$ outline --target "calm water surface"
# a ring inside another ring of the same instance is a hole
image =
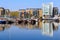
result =
[[[0,40],[60,40],[60,25],[58,25],[58,29],[53,31],[53,36],[45,35],[44,34],[43,35],[41,29],[38,28],[37,26],[35,27],[35,25],[32,26],[31,28],[31,24],[30,27],[28,27],[26,25],[21,27],[21,26],[14,26],[14,25],[12,25],[10,27],[5,28],[5,29],[0,31]],[[34,27],[32,28],[32,27]],[[36,27],[37,27],[37,28]]]

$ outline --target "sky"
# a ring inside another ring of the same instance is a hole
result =
[[[60,0],[0,0],[0,7],[4,7],[5,9],[16,10],[29,8],[42,8],[42,4],[44,3],[47,4],[51,2],[53,2],[54,7],[58,7],[60,9],[59,5],[60,7]]]

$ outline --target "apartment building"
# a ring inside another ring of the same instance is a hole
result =
[[[54,16],[54,15],[58,15],[59,12],[57,11],[59,11],[57,7],[53,7],[53,18]]]
[[[52,11],[53,13],[53,3],[48,3],[50,4],[43,4],[42,11],[43,9],[43,16],[46,18],[48,18],[52,16],[53,15]]]
[[[5,9],[2,7],[0,7],[0,16],[4,16],[5,14]]]

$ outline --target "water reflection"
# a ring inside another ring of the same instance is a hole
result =
[[[10,28],[11,25],[5,24],[0,24],[0,31],[4,31],[6,29]]]
[[[56,22],[53,22],[52,27],[53,25],[53,30],[58,30],[58,27],[60,24]]]
[[[36,29],[40,27],[38,27],[38,22],[34,23],[33,22],[31,23],[24,24],[26,23],[24,22],[20,24],[15,25],[20,28],[22,28],[32,29]]]
[[[31,29],[40,29],[42,33],[43,34],[51,36],[53,36],[53,32],[54,30],[58,30],[59,23],[55,21],[55,22],[51,20],[42,20],[44,21],[38,20],[38,22],[34,23],[35,24],[29,23],[25,24],[24,21],[22,24],[18,24],[17,27],[22,28],[27,28],[28,30]]]
[[[54,30],[58,30],[59,23],[57,21],[47,20],[43,20],[42,23],[42,33],[50,36],[53,36],[53,32]]]
[[[44,35],[54,36],[53,35],[53,31],[58,30],[58,26],[60,25],[60,23],[59,23],[55,21],[55,22],[51,20],[42,20],[44,21],[38,20],[38,22],[34,21],[31,23],[29,21],[29,23],[26,21],[25,21],[21,23],[20,22],[19,20],[19,24],[13,24],[17,27],[20,28],[29,29],[27,30],[31,29],[29,30],[34,29],[38,29],[42,31],[40,32]],[[11,27],[11,25],[14,25],[12,24],[0,24],[0,31],[2,31]]]
[[[52,24],[54,24],[50,21],[44,20],[42,23],[42,33],[48,35],[53,36],[53,28]]]

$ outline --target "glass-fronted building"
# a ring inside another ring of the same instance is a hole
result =
[[[50,16],[54,15],[53,14],[53,3],[48,3],[50,4],[45,4],[41,5],[44,7],[42,7],[43,13],[43,15]]]

